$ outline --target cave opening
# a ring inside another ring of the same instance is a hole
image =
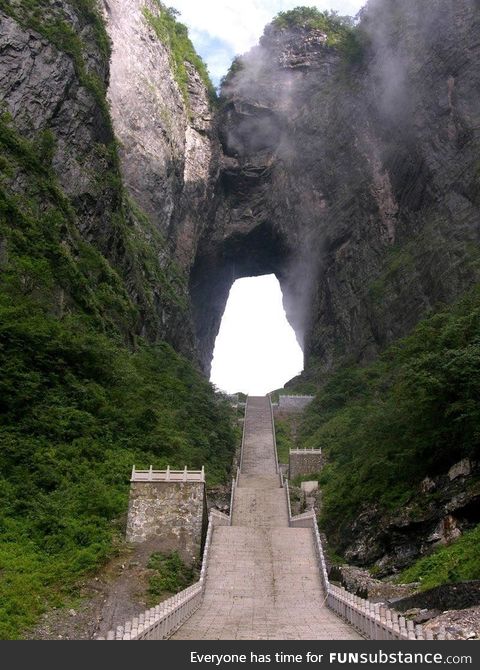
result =
[[[237,279],[231,288],[215,344],[211,373],[211,382],[221,390],[228,393],[242,392],[251,395],[262,395],[279,388],[303,370],[303,353],[293,329],[287,319],[282,301],[282,293],[279,281],[274,274]]]

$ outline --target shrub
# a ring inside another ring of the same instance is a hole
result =
[[[212,101],[216,100],[216,92],[209,75],[206,65],[197,53],[189,37],[188,28],[177,20],[178,14],[177,10],[167,7],[161,2],[157,0],[158,12],[152,13],[146,6],[143,10],[145,19],[152,28],[161,42],[169,49],[171,62],[175,79],[181,91],[187,108],[190,106],[188,87],[188,73],[185,63],[187,62],[194,66],[206,87]]]
[[[377,362],[366,367],[354,366],[340,370],[328,380],[306,412],[301,431],[301,446],[322,447],[328,462],[320,478],[324,496],[322,521],[332,541],[339,547],[345,530],[363,508],[375,506],[379,513],[397,509],[414,497],[423,478],[444,473],[451,465],[465,457],[476,459],[480,453],[480,408],[478,402],[480,391],[480,286],[460,302],[421,322],[410,336],[391,346]]]

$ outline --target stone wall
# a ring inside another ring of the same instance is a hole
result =
[[[298,396],[280,395],[279,398],[278,407],[279,411],[290,411],[288,412],[296,411],[301,412],[313,401],[314,397],[312,396]]]
[[[289,456],[289,479],[293,479],[299,476],[307,475],[318,472],[322,469],[323,463],[322,450],[291,450]]]
[[[128,542],[136,543],[151,542],[152,550],[167,552],[177,550],[185,562],[192,563],[200,558],[207,522],[207,512],[205,486],[204,482],[131,482],[126,538]]]

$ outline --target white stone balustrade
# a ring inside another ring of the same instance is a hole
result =
[[[372,603],[367,600],[354,595],[342,588],[330,583],[319,532],[315,514],[313,510],[292,518],[289,505],[289,518],[291,527],[311,527],[314,537],[319,569],[326,596],[326,603],[329,608],[348,623],[363,636],[368,639],[379,640],[447,640],[444,629],[434,638],[431,632],[424,631],[423,627],[415,624],[386,606]],[[285,482],[285,488],[288,494],[288,482]]]

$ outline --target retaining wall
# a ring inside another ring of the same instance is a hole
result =
[[[205,487],[205,483],[189,481],[184,482],[154,481],[132,481],[131,484],[126,537],[127,541],[137,544],[153,540],[158,541],[158,551],[179,551],[184,561],[190,564],[197,562],[201,554],[202,545],[208,521]]]
[[[293,479],[298,476],[302,476],[320,472],[323,466],[322,450],[290,450],[289,457],[289,479]]]
[[[299,396],[279,395],[278,407],[279,411],[302,412],[313,400],[315,396]]]

